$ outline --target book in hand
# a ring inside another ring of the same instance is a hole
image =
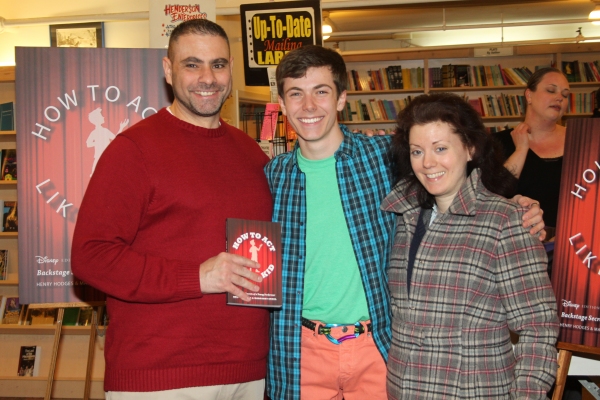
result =
[[[227,294],[227,304],[236,305],[275,308],[280,308],[282,304],[281,243],[281,227],[279,223],[239,219],[227,219],[226,223],[227,239],[227,252],[243,256],[259,263],[261,268],[252,271],[260,274],[263,278],[262,282],[258,283],[259,292],[246,292],[251,299],[248,303],[230,293]]]
[[[18,368],[18,376],[26,376],[33,377],[39,375],[39,368],[41,357],[41,346],[21,346],[20,351],[19,361]]]
[[[7,280],[8,278],[8,250],[3,249],[5,250],[0,250],[0,280]]]

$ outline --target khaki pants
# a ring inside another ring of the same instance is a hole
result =
[[[265,388],[265,379],[239,384],[220,385],[201,387],[197,387],[151,392],[105,392],[106,400],[264,400]]]

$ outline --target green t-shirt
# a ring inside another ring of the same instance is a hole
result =
[[[348,230],[341,202],[335,166],[335,157],[319,160],[307,160],[298,152],[298,163],[306,178],[307,222],[306,233],[306,266],[304,282],[304,292],[302,316],[308,319],[321,321],[325,323],[349,324],[370,319],[363,284]]]

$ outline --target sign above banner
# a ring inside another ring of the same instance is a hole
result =
[[[173,30],[179,23],[193,19],[207,19],[212,21],[216,21],[216,5],[215,0],[202,0],[197,3],[183,4],[165,0],[150,0],[149,20],[150,24],[150,48],[167,48],[170,35]]]
[[[320,1],[289,1],[284,2],[240,5],[240,10],[242,25],[242,30],[245,76],[245,85],[250,86],[269,86],[267,68],[276,66],[287,52],[304,45],[317,44],[322,45],[322,29]]]

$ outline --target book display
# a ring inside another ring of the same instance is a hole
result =
[[[39,371],[41,356],[41,346],[22,346],[20,349],[18,371],[17,376],[28,376],[33,377],[39,375]]]
[[[564,118],[591,116],[595,103],[595,92],[600,86],[600,74],[596,74],[600,58],[600,43],[573,44],[529,46],[513,46],[513,56],[489,57],[478,57],[474,47],[454,48],[441,51],[421,49],[385,53],[353,54],[345,55],[350,83],[347,92],[347,107],[338,114],[338,120],[353,130],[381,129],[388,132],[393,130],[396,116],[415,96],[436,91],[449,91],[457,93],[467,99],[482,116],[485,124],[492,131],[515,125],[522,120],[525,110],[524,92],[528,78],[538,68],[552,65],[564,71],[570,77],[571,91],[568,110]],[[423,80],[422,84],[402,84],[395,76],[406,78],[406,74],[396,72],[405,71],[423,71],[416,76]]]

